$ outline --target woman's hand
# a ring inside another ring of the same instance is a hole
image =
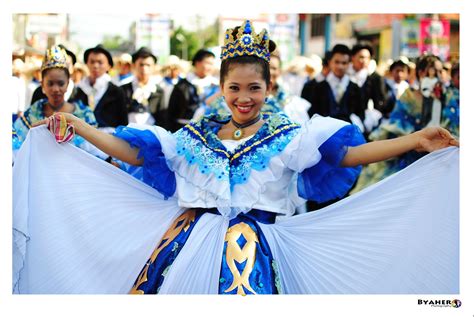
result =
[[[55,116],[62,115],[66,120],[66,122],[71,124],[74,126],[78,119],[77,117],[70,113],[64,112],[58,112],[42,120],[36,122],[32,124],[32,127],[36,127],[44,124],[49,125],[50,122],[54,120],[55,120]]]
[[[459,146],[459,141],[452,136],[449,131],[443,128],[439,127],[429,127],[421,130],[416,133],[418,139],[417,146],[415,150],[419,152],[431,152],[450,146]]]
[[[68,142],[73,139],[74,135],[76,134],[75,130],[75,126],[72,122],[78,119],[69,113],[56,113],[45,119],[35,123],[33,126],[34,127],[38,126],[42,124],[46,124],[48,129],[53,135],[58,143]]]

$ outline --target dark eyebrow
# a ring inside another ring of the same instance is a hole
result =
[[[262,85],[262,83],[258,82],[252,82],[248,84],[248,86],[257,85]],[[230,82],[229,85],[235,85],[240,86],[241,84],[234,82]]]

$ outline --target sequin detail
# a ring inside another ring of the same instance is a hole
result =
[[[241,144],[232,152],[227,151],[218,138],[217,133],[221,125],[226,123],[230,120],[230,116],[210,115],[197,122],[192,122],[177,132],[176,136],[177,142],[177,154],[185,157],[188,164],[197,164],[201,173],[206,174],[212,173],[219,180],[229,179],[232,191],[233,185],[246,183],[252,170],[262,171],[266,169],[272,157],[282,152],[286,146],[299,131],[300,126],[292,122],[283,114],[262,113],[265,123],[253,137]]]

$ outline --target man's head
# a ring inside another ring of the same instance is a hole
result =
[[[111,54],[100,44],[95,47],[87,49],[84,54],[84,60],[89,70],[91,79],[95,80],[103,75],[109,71],[113,66],[113,60]]]
[[[406,63],[401,60],[397,60],[391,64],[389,70],[393,80],[397,83],[399,83],[407,79],[408,75],[409,67]]]
[[[199,49],[201,50],[197,51],[192,60],[192,64],[194,67],[194,71],[197,76],[201,78],[203,78],[209,75],[213,72],[214,68],[215,55],[210,51],[203,49]]]
[[[373,49],[370,43],[366,42],[361,42],[354,45],[351,51],[351,58],[352,66],[355,71],[358,71],[362,69],[368,68],[369,66],[370,61],[373,55]]]
[[[157,61],[157,57],[151,52],[151,50],[145,47],[142,47],[132,55],[132,61],[134,70],[137,78],[141,81],[147,81],[152,74],[155,67]]]
[[[350,49],[346,45],[342,44],[336,44],[332,49],[329,61],[329,66],[330,70],[336,77],[341,78],[346,74],[349,65],[350,55]]]

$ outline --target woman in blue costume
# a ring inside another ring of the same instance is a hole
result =
[[[75,116],[82,119],[91,126],[96,127],[97,123],[94,115],[90,108],[79,101],[72,103],[67,102],[64,98],[68,86],[70,74],[68,68],[65,50],[58,46],[54,46],[47,50],[41,69],[42,79],[41,87],[48,98],[38,100],[29,107],[27,111],[13,123],[13,127],[16,132],[18,141],[23,142],[33,124],[46,118],[57,112],[66,112],[71,113]],[[83,138],[79,136],[74,138],[73,142],[77,146],[86,149],[91,149],[91,146],[87,144]]]
[[[271,88],[268,58],[272,50],[266,30],[256,35],[249,20],[240,27],[227,30],[221,56],[221,90],[231,111],[227,116],[210,115],[187,125],[173,134],[159,127],[132,125],[118,128],[114,135],[105,134],[68,113],[50,117],[37,125],[57,120],[62,115],[78,134],[112,156],[133,165],[142,165],[146,185],[120,170],[65,144],[56,144],[43,126],[33,129],[18,156],[14,171],[13,270],[13,291],[19,293],[243,294],[310,293],[454,293],[458,291],[457,251],[456,244],[457,201],[445,198],[456,191],[456,185],[441,193],[432,177],[442,177],[444,182],[456,184],[457,148],[436,151],[414,170],[381,185],[391,198],[380,205],[381,191],[374,198],[371,192],[341,201],[317,212],[293,216],[294,210],[308,199],[325,201],[345,194],[357,177],[361,164],[385,159],[413,149],[431,151],[459,144],[446,130],[434,127],[397,139],[366,144],[357,127],[336,119],[315,116],[303,126],[294,123],[282,114],[261,114],[260,110]],[[414,199],[414,189],[400,192],[397,197],[393,196],[392,187],[412,180],[413,176],[427,175]],[[428,235],[419,225],[427,223],[435,231],[449,222],[451,230],[441,230],[436,236]],[[52,161],[40,170],[34,166],[38,156]],[[91,194],[91,189],[108,184],[99,197]],[[47,181],[54,183],[53,190],[40,190]],[[436,210],[427,209],[426,201],[436,203]],[[426,257],[435,256],[433,261],[421,263]],[[409,209],[404,205],[408,200],[413,204]],[[432,173],[436,164],[440,173]]]
[[[390,139],[410,134],[430,126],[441,126],[457,137],[459,128],[459,112],[456,103],[456,94],[451,91],[447,94],[442,93],[439,77],[442,70],[442,64],[439,58],[433,55],[422,55],[417,62],[417,77],[421,85],[420,89],[407,89],[397,101],[395,106],[388,119],[383,121],[369,136],[370,141]],[[351,194],[355,193],[397,172],[411,164],[426,154],[414,151],[410,151],[391,159],[365,166]]]
[[[449,131],[455,137],[459,138],[459,130],[460,112],[459,105],[460,101],[459,88],[460,81],[459,68],[459,62],[452,67],[451,72],[452,84],[447,88],[446,95],[446,105],[443,110],[442,117],[441,126]]]

